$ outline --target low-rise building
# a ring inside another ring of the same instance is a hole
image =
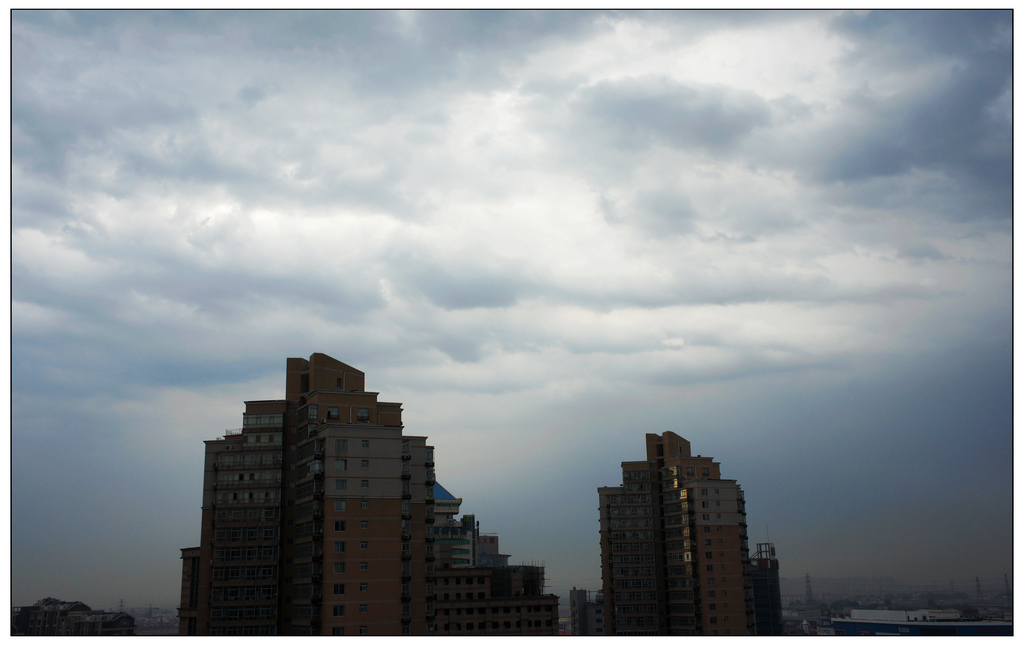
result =
[[[592,601],[590,591],[574,588],[569,592],[570,606],[570,622],[572,635],[592,636],[606,634],[605,627],[604,599],[602,591],[594,592],[595,596]]]
[[[78,601],[63,601],[50,597],[39,600],[35,605],[12,608],[12,635],[37,635],[60,636],[89,635],[104,636],[135,635],[135,618],[125,612],[108,612],[100,610],[93,610],[87,605]]]

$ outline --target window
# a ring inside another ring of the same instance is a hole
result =
[[[707,560],[713,559],[713,553],[711,552],[706,552],[706,554],[705,555]]]
[[[719,495],[720,494],[720,490],[718,489],[714,489],[714,493],[715,495]]]
[[[710,564],[706,565],[706,570],[710,572],[713,572],[714,570],[714,565]]]
[[[342,377],[338,377],[336,380],[336,387],[339,389],[343,389],[343,384],[342,386],[343,381]]]
[[[710,618],[709,622],[712,624],[717,624],[717,617],[710,617]]]
[[[710,514],[702,514],[702,519],[706,521],[709,521],[710,519]]]
[[[360,591],[363,592],[367,591],[368,589],[368,583],[360,583]]]
[[[333,568],[335,574],[345,574],[345,565],[344,561],[339,563],[334,563]]]
[[[477,583],[480,584],[485,584],[485,578],[483,577],[478,577],[477,579]]]
[[[334,505],[335,511],[347,511],[347,500],[335,500]]]
[[[369,409],[367,408],[357,408],[357,422],[369,422],[370,418]],[[363,443],[368,443],[367,441]],[[368,447],[367,445],[363,447]]]
[[[343,532],[346,530],[344,521],[335,521],[334,526],[334,530],[337,532]]]
[[[709,468],[702,468],[702,474],[704,477],[708,477],[709,475]]]
[[[343,479],[335,479],[335,489],[341,491],[347,490],[347,480]]]
[[[359,612],[362,613],[368,613],[368,605],[363,604],[359,606]]]
[[[712,611],[716,610],[716,605],[715,603],[711,603],[707,606],[710,608],[708,609]]]
[[[345,541],[334,541],[334,553],[345,553]]]
[[[360,562],[360,570],[363,571],[367,571],[368,569],[368,562]]]
[[[345,584],[333,584],[333,595],[344,595],[345,591]],[[339,615],[338,613],[334,615]]]
[[[362,489],[368,489],[369,487],[369,480],[361,480],[360,485]]]
[[[368,548],[368,543],[367,541],[364,541],[360,542],[360,549],[363,550],[367,550]]]
[[[709,508],[709,503],[706,501],[702,501],[701,504],[701,508]]]
[[[709,493],[708,489],[701,489],[701,496],[708,496]]]
[[[687,467],[686,470],[686,475],[690,477],[694,476],[694,468],[692,467]]]
[[[484,599],[485,597],[485,593],[483,592],[478,592],[477,594],[477,598],[480,599]]]
[[[328,407],[328,419],[340,419],[339,411],[339,407]]]
[[[369,505],[369,501],[367,500],[361,500],[361,508],[364,509],[368,509]]]
[[[402,624],[402,635],[411,635],[411,625],[406,624]]]
[[[342,471],[347,470],[347,459],[335,459],[335,470]]]
[[[361,460],[361,465],[360,463],[361,468],[369,468],[369,464],[370,464],[369,460],[363,459],[365,460]]]
[[[360,528],[363,529],[368,529],[368,521],[361,521],[360,524]]]
[[[368,627],[364,625],[360,626],[359,630],[361,635],[365,635],[368,634]],[[365,606],[364,605],[361,609],[361,610],[365,608]],[[366,611],[362,611],[363,614]]]
[[[335,450],[340,451],[347,450],[347,439],[335,439]]]
[[[714,590],[710,590],[709,592],[708,590],[708,597],[710,598],[714,598],[715,596],[715,592]]]
[[[705,526],[704,528],[704,532],[706,533],[710,533],[711,529],[710,530],[710,526]]]
[[[706,538],[704,542],[705,546],[710,546],[711,544],[711,540]]]

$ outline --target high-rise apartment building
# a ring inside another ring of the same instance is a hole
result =
[[[435,633],[434,533],[434,453],[424,437],[403,435],[401,404],[378,401],[378,393],[365,391],[363,372],[319,352],[308,359],[288,358],[284,399],[246,402],[242,427],[206,443],[200,546],[182,550],[183,567],[179,634],[221,635],[302,634],[347,635],[426,635]]]
[[[673,432],[646,435],[646,461],[622,462],[622,486],[599,488],[603,591],[607,633],[613,635],[745,635],[754,633],[753,599],[750,579],[744,496],[735,480],[721,479],[720,464],[709,457],[691,455],[690,443]]]

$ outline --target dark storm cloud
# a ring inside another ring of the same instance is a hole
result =
[[[736,91],[725,87],[687,85],[665,78],[647,77],[617,81],[603,81],[580,91],[573,109],[592,123],[595,131],[606,136],[618,147],[629,149],[645,147],[655,144],[715,152],[721,152],[731,147],[757,127],[767,125],[770,113],[765,101],[753,93]]]
[[[838,32],[857,37],[859,48],[849,55],[847,64],[852,67],[883,64],[875,59],[878,48],[889,54],[883,63],[911,70],[936,58],[950,60],[949,68],[937,72],[919,88],[908,88],[891,97],[849,97],[848,106],[860,113],[829,145],[837,151],[832,155],[826,155],[817,175],[825,181],[856,181],[875,177],[908,173],[913,167],[945,172],[953,178],[984,189],[989,195],[989,208],[979,213],[963,213],[963,217],[1009,217],[1012,141],[1007,102],[999,102],[1010,90],[1011,66],[1008,12],[874,12],[865,16],[847,15],[833,23]]]

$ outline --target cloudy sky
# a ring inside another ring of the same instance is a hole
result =
[[[240,425],[243,400],[283,397],[285,358],[325,352],[366,372],[367,387],[405,405],[406,432],[431,438],[439,478],[518,561],[544,560],[553,591],[600,586],[597,487],[621,482],[620,462],[644,457],[644,432],[676,431],[745,487],[752,543],[771,533],[785,576],[890,576],[907,581],[998,580],[1012,571],[1011,16],[1007,13],[18,13],[12,16],[12,545],[14,605],[51,595],[108,607],[119,601],[175,607],[180,575],[179,549],[199,543],[203,442]]]

